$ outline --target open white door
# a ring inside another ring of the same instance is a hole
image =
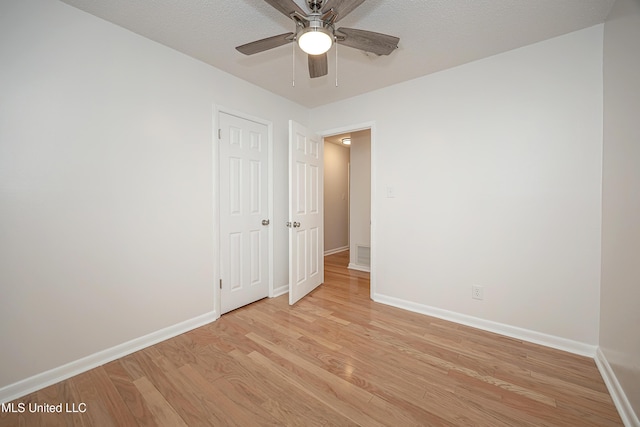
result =
[[[324,246],[323,217],[323,147],[320,137],[311,133],[304,126],[290,120],[289,133],[289,289],[289,304],[293,304],[309,293],[324,281],[324,266],[323,262]]]

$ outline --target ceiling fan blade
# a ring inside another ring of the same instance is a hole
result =
[[[261,52],[290,43],[293,39],[293,33],[290,32],[279,35],[259,40],[252,42],[236,47],[236,50],[246,55],[252,55]]]
[[[317,55],[308,55],[308,65],[310,78],[315,78],[323,76],[328,74],[328,68],[327,53]]]
[[[343,40],[338,39],[338,42],[343,45],[380,55],[388,55],[394,51],[398,46],[399,38],[394,36],[363,30],[347,28],[339,28],[336,35],[340,35],[339,33],[347,37]]]
[[[297,12],[303,16],[308,15],[292,0],[265,0],[265,2],[269,4],[280,12],[288,17],[290,17],[292,13]]]
[[[335,22],[343,18],[363,3],[366,0],[327,0],[325,4],[323,5],[322,10],[325,13],[332,9],[337,16]]]

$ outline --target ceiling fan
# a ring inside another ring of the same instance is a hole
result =
[[[306,13],[292,0],[264,0],[270,5],[293,20],[296,25],[296,32],[285,33],[252,42],[236,47],[238,51],[246,55],[252,55],[296,41],[302,50],[308,54],[308,62],[309,74],[311,78],[317,78],[328,74],[327,52],[335,42],[343,45],[379,55],[388,55],[398,47],[399,38],[397,37],[370,31],[348,28],[334,28],[334,24],[362,4],[366,0],[306,0],[307,5],[310,12]]]

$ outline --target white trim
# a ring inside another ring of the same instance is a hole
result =
[[[84,372],[171,338],[215,321],[219,317],[217,312],[213,311],[134,339],[71,362],[6,386],[0,389],[0,403],[5,403],[26,395]]]
[[[269,296],[274,297],[275,258],[274,251],[274,230],[275,226],[274,213],[274,166],[273,143],[273,125],[270,121],[266,123],[268,134],[268,169],[268,218],[271,224],[268,229],[269,243],[269,253],[268,257],[269,273],[268,284],[269,290]]]
[[[273,289],[273,296],[269,296],[272,298],[278,297],[282,295],[287,294],[289,291],[289,286],[290,285],[286,284]]]
[[[370,244],[371,248],[370,257],[370,296],[372,300],[376,294],[377,284],[375,266],[376,268],[377,249],[376,233],[377,227],[377,212],[376,205],[377,199],[376,195],[377,169],[376,144],[376,128],[375,121],[371,121],[339,127],[323,131],[318,133],[322,138],[348,132],[355,132],[370,129],[371,133],[370,143],[371,151],[371,157],[370,161],[371,171],[371,213]]]
[[[351,132],[355,132],[363,130],[372,129],[374,126],[375,122],[371,121],[372,122],[367,122],[351,125],[344,126],[323,131],[318,133],[318,135],[324,138],[325,137]]]
[[[613,370],[600,347],[598,347],[595,356],[595,361],[597,366],[615,405],[623,422],[626,427],[640,427],[640,421],[629,401]]]
[[[377,275],[375,272],[377,256],[377,249],[378,247],[376,238],[377,234],[377,184],[377,163],[376,136],[377,134],[374,122],[370,122],[370,148],[371,152],[370,165],[370,178],[371,192],[370,201],[371,205],[370,210],[371,217],[370,232],[370,297],[373,298],[377,290]]]
[[[347,268],[349,269],[366,272],[370,272],[370,266],[365,266],[353,263],[349,263]]]
[[[596,352],[597,346],[579,342],[564,338],[496,322],[470,316],[388,296],[379,294],[375,294],[372,299],[377,302],[411,311],[450,321],[472,327],[514,338],[542,345],[576,354],[593,358]]]
[[[214,308],[217,313],[221,313],[221,290],[219,284],[221,279],[220,258],[220,211],[219,206],[220,196],[219,183],[220,179],[219,174],[220,155],[218,134],[220,127],[220,112],[225,110],[215,104],[213,105],[212,138],[212,202],[213,242],[213,268],[214,274],[212,278],[214,291]]]
[[[324,251],[324,256],[327,256],[343,252],[350,250],[348,245],[346,246],[337,248]]]

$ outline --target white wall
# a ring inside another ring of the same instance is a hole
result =
[[[306,109],[174,51],[59,2],[48,0],[3,1],[0,6],[0,247],[0,341],[2,345],[0,391],[18,381],[150,333],[214,311],[214,254],[212,130],[214,102],[273,122],[275,170],[275,286],[287,285],[287,167],[288,119],[306,122]]]
[[[637,329],[640,324],[640,263],[638,257],[640,253],[640,129],[638,122],[640,115],[640,55],[640,0],[618,0],[605,24],[604,37],[604,146],[603,181],[602,268],[600,331],[600,347],[635,412],[636,424],[640,413],[640,334]]]
[[[357,259],[357,245],[370,246],[371,225],[371,130],[369,129],[352,133],[351,156],[351,194],[350,215],[351,219],[350,238],[350,267],[358,268],[367,270],[370,265],[361,265]]]
[[[312,110],[310,127],[321,130],[372,121],[376,124],[372,180],[376,197],[373,204],[376,299],[401,302],[404,306],[483,319],[559,339],[563,345],[591,348],[598,342],[600,260],[602,128],[602,48],[603,26],[601,25]],[[471,285],[485,286],[485,301],[471,300]],[[387,185],[395,188],[396,198],[385,198]]]
[[[350,152],[349,148],[325,141],[324,146],[324,243],[325,253],[348,247],[349,239],[349,169]]]

